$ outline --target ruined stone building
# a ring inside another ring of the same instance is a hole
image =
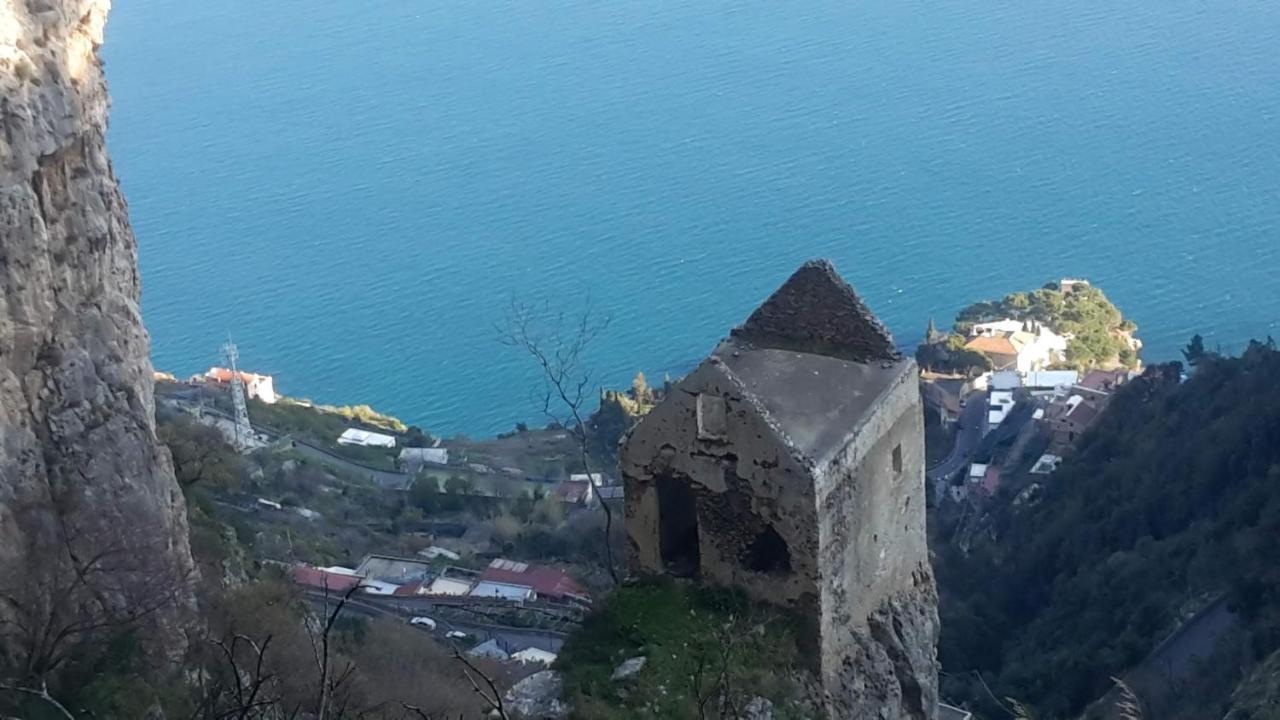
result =
[[[926,547],[923,427],[916,365],[897,351],[890,334],[828,262],[805,263],[626,436],[620,462],[625,488],[630,570],[637,574],[667,574],[741,589],[756,600],[790,609],[800,621],[802,650],[820,676],[832,718],[933,719],[937,702],[936,595]]]

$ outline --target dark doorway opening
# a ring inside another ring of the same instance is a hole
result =
[[[750,570],[762,573],[787,573],[791,571],[791,560],[788,546],[785,541],[770,524],[756,537],[746,551],[745,563]]]
[[[691,490],[687,479],[664,476],[658,478],[657,485],[658,499],[660,552],[665,571],[674,576],[692,578],[697,576],[700,566],[700,557],[696,500]]]

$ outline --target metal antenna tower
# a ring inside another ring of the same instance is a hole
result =
[[[254,436],[248,416],[244,385],[237,368],[238,352],[236,345],[229,338],[223,348],[231,373],[231,390],[235,414],[235,439],[237,447],[246,447]]]

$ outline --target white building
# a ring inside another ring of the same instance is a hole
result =
[[[1011,391],[1023,387],[1023,379],[1021,374],[1013,370],[1001,370],[989,374],[990,376],[986,386],[993,391]]]
[[[257,399],[265,403],[272,404],[276,403],[279,397],[274,389],[274,382],[272,376],[240,371],[239,376],[245,388],[246,396],[252,399]],[[233,375],[230,369],[218,367],[212,367],[204,375],[204,381],[225,385],[230,385]]]
[[[402,448],[398,456],[398,463],[401,468],[410,473],[417,473],[425,464],[440,465],[447,465],[449,461],[449,453],[447,449],[442,447],[422,448],[407,448]]]
[[[1057,334],[1043,324],[1013,320],[1003,320],[995,322],[975,325],[965,348],[984,353],[991,359],[995,370],[1014,370],[1023,374],[1043,369],[1065,360],[1068,338]]]
[[[970,336],[993,335],[1005,333],[1018,332],[1024,330],[1025,322],[1021,320],[1009,319],[1002,320],[984,323],[977,323],[973,325],[970,331]]]
[[[385,447],[390,448],[396,446],[396,439],[392,436],[349,427],[337,439],[338,444],[371,447]]]
[[[442,557],[455,561],[460,560],[460,554],[449,549],[433,545],[419,551],[418,555],[428,559],[436,559]]]
[[[455,596],[464,596],[470,594],[472,587],[472,582],[468,580],[439,576],[432,581],[430,585],[425,588],[424,594],[432,595]]]
[[[1024,386],[1033,391],[1056,391],[1061,388],[1068,388],[1079,382],[1080,374],[1074,370],[1043,370],[1028,372],[1024,379]]]
[[[512,601],[521,601],[532,600],[536,597],[533,587],[490,581],[481,581],[469,593],[470,597],[491,598]]]
[[[970,484],[977,484],[982,482],[986,475],[988,468],[988,464],[976,463],[971,463],[967,479]]]
[[[994,391],[990,394],[988,414],[988,429],[990,430],[995,428],[1002,423],[1014,406],[1015,402],[1012,391]]]

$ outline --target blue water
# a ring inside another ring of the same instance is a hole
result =
[[[338,403],[366,402],[441,433],[488,433],[539,415],[528,399],[534,375],[527,359],[498,344],[493,326],[512,297],[576,307],[588,295],[614,319],[588,357],[600,380],[622,384],[641,368],[653,377],[690,366],[805,258],[829,256],[905,343],[918,339],[930,315],[944,321],[967,302],[1071,275],[1098,282],[1140,324],[1149,359],[1170,358],[1194,331],[1227,348],[1280,330],[1280,8],[1274,0],[847,0],[835,3],[605,2],[565,0],[507,3],[407,0],[122,0],[113,11],[105,53],[114,102],[111,144],[140,242],[145,311],[157,367],[184,374],[207,368],[230,331],[251,369],[274,373],[283,392]]]

